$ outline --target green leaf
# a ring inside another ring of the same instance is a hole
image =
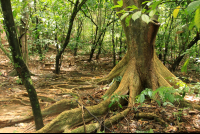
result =
[[[176,8],[173,12],[173,17],[176,18],[177,18],[178,12],[179,14],[180,6],[179,6],[177,7]]]
[[[166,99],[167,99],[171,102],[173,103],[174,101],[175,100],[173,95],[169,93],[166,93],[165,95]]]
[[[131,15],[127,16],[129,17],[126,17],[125,22],[126,26],[129,26],[130,18],[131,20]]]
[[[155,101],[157,102],[159,106],[161,106],[161,102],[158,100]]]
[[[200,6],[199,6],[196,11],[195,14],[194,20],[195,24],[199,30],[200,28]]]
[[[142,20],[146,22],[148,24],[150,21],[149,16],[145,14],[142,14],[141,19],[142,17]]]
[[[137,9],[139,8],[134,5],[131,5],[133,6],[129,6],[125,8],[131,8],[130,12],[131,11],[132,11],[136,9]]]
[[[192,22],[189,24],[189,28],[187,29],[191,30],[193,30],[191,29],[195,26],[194,22]]]
[[[162,0],[159,0],[159,1],[153,2],[153,1],[151,1],[147,3],[147,6],[149,6],[153,10],[153,9],[156,9],[157,6],[162,2]],[[153,4],[152,3],[153,3]],[[152,4],[152,5],[151,4]]]
[[[135,12],[132,16],[132,18],[134,21],[140,17],[142,12],[140,11]]]
[[[143,103],[145,99],[145,95],[143,94],[141,94],[139,98],[139,102],[142,103]]]
[[[150,17],[153,17],[156,12],[156,9],[152,10],[151,10],[149,14]]]
[[[150,128],[149,133],[154,133],[153,129],[151,129]]]
[[[190,14],[197,9],[197,8],[200,4],[200,0],[192,2],[188,5],[188,6],[186,10],[187,10],[188,14]]]
[[[189,57],[181,68],[181,72],[183,72],[187,73],[187,67],[189,63],[190,58]]]
[[[119,5],[115,5],[110,8],[114,9],[112,8],[122,7]]]
[[[122,20],[129,15],[129,13],[125,13],[119,18]]]
[[[166,106],[167,104],[167,102],[165,102],[164,101],[163,106]]]
[[[141,3],[143,4],[142,5],[149,2],[151,1],[145,1]]]
[[[119,102],[118,105],[121,109],[122,107],[122,106]]]
[[[123,0],[121,0],[116,2],[122,7],[123,5]]]
[[[150,90],[148,90],[148,95],[151,99],[152,95],[152,91]]]
[[[117,14],[126,12],[125,11],[125,10],[121,10],[118,12],[115,13]]]
[[[115,103],[111,102],[108,107],[110,108],[110,107]]]

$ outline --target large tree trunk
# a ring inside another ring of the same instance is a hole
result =
[[[111,96],[114,94],[122,95],[129,94],[128,104],[128,108],[116,115],[104,121],[105,125],[108,126],[118,120],[126,116],[133,106],[135,102],[135,98],[140,92],[146,88],[150,88],[154,90],[161,86],[170,87],[175,85],[176,81],[172,81],[175,83],[170,83],[169,78],[176,78],[162,63],[157,57],[154,49],[156,35],[159,28],[160,23],[156,20],[151,20],[148,24],[140,18],[135,21],[130,20],[130,25],[128,26],[125,25],[125,20],[121,21],[127,40],[128,50],[126,54],[123,58],[111,71],[108,76],[102,79],[99,84],[112,81],[116,76],[122,76],[121,82],[115,81],[105,93],[108,98],[97,105],[84,108],[90,112],[84,112],[84,119],[86,123],[94,119],[94,116],[100,116],[106,114],[108,110],[108,106],[111,100]],[[74,129],[74,127],[80,124],[83,124],[83,120],[81,116],[82,112],[82,108],[79,108],[68,111],[65,111],[43,128],[36,132],[85,132],[83,126]],[[116,10],[124,9],[128,6],[135,5],[141,10],[141,3],[147,0],[123,0],[123,7]],[[101,126],[97,123],[93,123],[85,126],[87,133],[99,128]],[[114,0],[114,2],[116,5],[118,0]],[[118,16],[121,17],[122,13]]]
[[[160,24],[157,20],[151,20],[148,24],[140,18],[135,21],[131,19],[128,27],[125,24],[125,18],[121,21],[127,40],[128,50],[126,54],[122,60],[115,66],[108,76],[99,82],[99,84],[106,82],[110,82],[113,78],[118,76],[122,76],[122,79],[118,87],[114,92],[116,93],[125,94],[129,93],[129,106],[133,106],[135,100],[135,96],[137,96],[140,92],[146,88],[150,88],[150,89],[154,90],[161,86],[171,86],[169,82],[166,79],[166,77],[176,78],[161,62],[157,57],[155,51],[155,40],[157,32],[159,28]],[[140,9],[142,8],[140,4],[146,0],[123,0],[123,8],[117,8],[118,11],[127,7],[131,5],[136,5]],[[117,4],[117,0],[114,0],[114,3]],[[108,89],[107,94],[111,94]],[[120,18],[122,14],[119,14]]]

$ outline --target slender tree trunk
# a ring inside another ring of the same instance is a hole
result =
[[[23,59],[26,65],[28,66],[28,51],[27,36],[27,31],[28,15],[28,6],[27,6],[23,9],[25,10],[21,12],[23,12],[22,14],[23,18],[21,18],[20,34],[22,36],[20,36],[21,38],[20,39],[22,47],[22,51]],[[27,0],[23,0],[23,3],[26,4],[27,4]]]
[[[102,45],[105,34],[105,33],[104,31],[101,41],[99,43],[99,47],[98,52],[96,56],[96,59],[99,59],[99,55],[101,54]]]
[[[120,44],[119,57],[119,62],[122,58],[122,35],[123,29],[121,30],[120,39],[119,37]]]
[[[11,4],[10,0],[0,0],[4,18],[4,24],[6,28],[7,32],[6,31],[8,40],[12,53],[12,57],[14,62],[14,66],[19,75],[22,79],[22,81],[27,90],[32,108],[33,114],[35,119],[36,131],[44,126],[42,118],[42,116],[39,103],[37,98],[37,94],[33,85],[33,83],[31,79],[29,71],[24,61],[23,60],[20,50],[19,42],[18,41],[15,26],[13,17],[12,13]]]
[[[72,14],[70,18],[68,31],[67,34],[65,41],[65,42],[62,47],[59,51],[56,56],[56,68],[55,73],[58,74],[60,73],[61,61],[61,56],[63,53],[70,40],[70,37],[71,33],[74,20],[78,12],[85,3],[87,0],[83,0],[79,5],[79,0],[76,0]]]
[[[43,60],[42,50],[40,40],[40,33],[38,31],[39,25],[39,21],[38,16],[35,17],[36,21],[35,35],[35,41],[37,50],[41,61]],[[36,7],[37,3],[37,0],[34,0],[34,8],[36,13],[37,9],[37,5]]]
[[[112,42],[113,48],[112,46],[113,50],[113,68],[116,64],[116,59],[115,48],[114,35],[114,27],[115,29],[114,24],[116,23],[113,23],[112,32]],[[115,15],[114,13],[114,18],[112,19],[115,19]]]
[[[164,60],[163,59],[164,66],[167,60],[168,48],[170,40],[169,41],[170,35],[170,34],[169,32],[168,38],[165,43],[165,47]],[[170,29],[171,29],[173,21],[173,16],[170,24]]]
[[[78,45],[80,38],[80,37],[82,30],[83,25],[82,27],[82,25],[83,23],[81,19],[80,21],[78,17],[78,26],[76,38],[76,42],[74,50],[74,56],[77,56]]]

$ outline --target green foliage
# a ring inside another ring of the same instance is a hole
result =
[[[99,133],[105,133],[105,131],[98,131],[100,132],[96,132]]]
[[[194,12],[196,10],[194,18],[194,22],[198,29],[200,29],[200,18],[199,20],[200,16],[200,0],[192,2],[191,2],[188,6],[186,10],[186,11],[189,15],[193,13],[191,12]]]
[[[200,0],[196,0],[198,1],[194,1],[189,4],[186,10],[188,14],[190,14],[196,10],[199,6],[200,4]]]
[[[166,106],[167,104],[174,105],[172,104],[174,101],[178,101],[180,99],[184,98],[184,96],[175,95],[174,93],[178,91],[172,87],[160,87],[154,91],[151,90],[153,89],[149,89],[147,88],[141,92],[137,97],[136,95],[136,103],[143,103],[145,100],[145,96],[147,96],[151,98],[151,99],[156,97],[157,92],[159,96],[159,98],[161,100],[155,100],[159,105],[163,104],[161,105]]]
[[[125,18],[129,18],[127,19],[126,20],[126,26],[130,25],[129,24],[128,22],[130,21],[130,18],[132,18],[134,21],[141,17],[141,18],[144,22],[149,23],[150,21],[150,17],[151,17],[156,13],[156,9],[155,9],[157,5],[161,2],[161,1],[153,3],[151,2],[146,1],[141,4],[146,4],[147,2],[147,5],[151,7],[152,7],[151,9],[146,12],[150,12],[149,15],[149,16],[145,14],[146,10],[144,7],[143,9],[139,11],[133,12],[135,10],[139,8],[134,5],[129,6],[125,7],[129,9],[129,11],[125,11],[125,9],[123,9],[116,13],[119,14],[117,13],[121,13],[123,14],[120,18],[122,21]],[[119,5],[116,5],[111,8],[118,8],[123,6],[123,2],[122,0],[117,2]],[[128,13],[132,13],[131,17],[128,15],[131,15]],[[152,5],[151,6],[149,5],[152,4]]]
[[[108,107],[110,108],[114,103],[117,103],[120,108],[122,108],[122,106],[119,101],[121,100],[119,99],[125,99],[129,96],[127,95],[123,95],[113,94],[111,97],[111,102]]]
[[[17,84],[22,84],[22,82],[21,78],[18,78],[16,81]]]
[[[189,57],[181,68],[181,72],[183,72],[187,73],[187,67],[189,63],[190,58]]]
[[[154,133],[153,129],[148,130],[150,131],[140,131],[136,130],[136,133]]]
[[[194,20],[195,24],[199,30],[200,28],[200,6],[199,6],[196,11],[195,14]],[[200,2],[199,1],[199,3],[200,3]]]
[[[123,5],[123,0],[119,0],[121,1],[117,1],[118,5],[114,5],[113,7],[110,8],[116,8],[124,6]]]
[[[139,11],[135,12],[132,16],[132,18],[135,22],[136,19],[137,21],[138,17],[139,19],[142,13],[141,11]]]
[[[117,103],[120,108],[122,108],[122,106],[119,101],[121,100],[119,99],[127,99],[128,95],[119,95],[114,93],[111,97],[111,101],[108,107],[110,108],[113,104]],[[104,100],[108,99],[108,96],[107,95],[103,95],[102,97]]]
[[[108,85],[110,86],[116,81],[121,82],[122,78],[122,76],[118,76],[114,78],[113,78],[112,82]]]
[[[122,20],[129,15],[129,13],[125,13],[119,18]]]

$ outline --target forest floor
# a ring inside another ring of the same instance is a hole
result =
[[[112,55],[101,55],[100,59],[87,62],[89,55],[83,55],[73,56],[69,52],[65,52],[63,59],[61,70],[61,74],[57,75],[53,73],[56,53],[56,51],[50,49],[45,55],[45,60],[41,63],[39,61],[39,57],[30,56],[30,60],[28,64],[29,70],[35,75],[31,77],[34,83],[34,86],[37,92],[40,105],[42,110],[63,99],[70,99],[80,97],[82,98],[84,106],[88,106],[97,104],[103,99],[102,96],[109,87],[109,84],[103,85],[96,85],[95,80],[106,76],[112,69]],[[113,125],[109,128],[114,132],[119,133],[123,132],[125,133],[154,132],[167,132],[171,133],[178,132],[200,132],[200,112],[196,109],[182,108],[168,105],[164,107],[160,106],[156,103],[145,102],[141,107],[139,104],[135,104],[135,109],[130,112],[124,119]],[[13,68],[5,54],[0,49],[0,122],[7,120],[13,121],[14,119],[18,119],[30,114],[32,112],[27,92],[24,86],[19,84],[18,78],[8,76],[8,74]],[[0,133],[30,133],[35,132],[34,120],[18,123],[16,125],[0,127]],[[198,72],[190,72],[184,77],[189,77],[194,81],[199,82],[200,76]],[[194,95],[186,95],[185,98],[193,103],[199,104],[200,100]],[[151,116],[138,119],[132,115],[136,113],[142,113],[153,114]],[[44,124],[48,123],[58,115],[54,115],[43,117]],[[104,118],[117,113],[124,109],[118,108],[113,112],[109,112]],[[179,71],[173,72],[180,77],[182,77],[182,73]],[[158,121],[157,118],[162,119],[163,122]],[[110,132],[106,130],[103,132]]]

